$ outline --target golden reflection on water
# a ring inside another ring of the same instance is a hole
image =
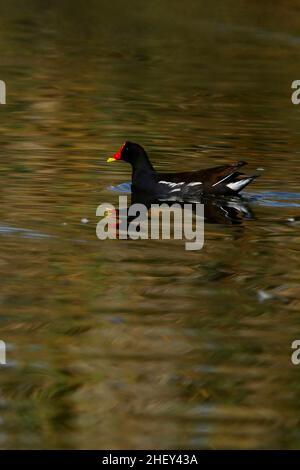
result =
[[[97,241],[95,208],[102,202],[116,203],[118,195],[107,187],[130,180],[129,168],[124,165],[106,166],[106,159],[126,138],[138,141],[148,149],[155,165],[161,169],[191,169],[246,158],[252,171],[263,166],[262,177],[248,190],[257,195],[265,191],[299,191],[299,109],[290,103],[290,83],[298,77],[299,14],[297,2],[250,2],[193,2],[156,2],[142,7],[134,1],[129,9],[119,0],[113,6],[103,2],[73,0],[47,4],[40,0],[29,2],[26,12],[17,1],[8,4],[0,1],[0,35],[1,53],[0,78],[7,82],[7,105],[0,107],[1,131],[0,163],[1,177],[1,321],[0,338],[8,343],[8,365],[0,369],[0,448],[299,448],[298,415],[300,369],[290,363],[291,342],[299,336],[299,223],[287,220],[300,214],[297,206],[253,202],[255,220],[244,220],[240,226],[206,224],[204,250],[187,253],[181,241]]]

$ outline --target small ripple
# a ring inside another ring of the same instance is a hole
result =
[[[0,234],[8,235],[13,234],[20,234],[26,237],[33,238],[51,238],[54,236],[48,234],[36,231],[30,229],[26,229],[18,227],[15,227],[7,225],[0,225]]]
[[[252,193],[248,192],[243,194],[243,198],[257,205],[276,207],[300,207],[300,202],[296,202],[298,200],[300,201],[300,193],[292,192],[267,191],[266,191],[259,193]]]
[[[130,182],[126,182],[115,186],[109,186],[107,189],[111,191],[127,193],[130,193],[131,191],[131,184]]]

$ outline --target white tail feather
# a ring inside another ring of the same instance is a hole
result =
[[[249,177],[251,178],[246,178],[235,182],[229,183],[226,186],[232,190],[235,191],[239,191],[249,183],[253,178]]]

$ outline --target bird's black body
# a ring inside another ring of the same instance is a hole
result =
[[[230,165],[223,165],[201,170],[191,172],[169,173],[160,173],[155,171],[145,151],[140,145],[130,142],[126,142],[116,154],[108,161],[117,160],[124,160],[132,165],[132,187],[134,191],[145,192],[160,200],[182,200],[180,201],[195,199],[204,195],[222,195],[229,196],[236,195],[252,181],[257,176],[245,176],[238,170],[247,163],[243,161],[239,161]]]

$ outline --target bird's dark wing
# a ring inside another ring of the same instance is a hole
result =
[[[243,161],[239,161],[231,165],[224,165],[218,166],[211,168],[202,170],[189,172],[171,173],[156,173],[156,179],[158,183],[160,180],[167,181],[177,183],[182,182],[186,183],[199,182],[205,183],[206,185],[211,186],[226,179],[228,183],[233,179],[234,179],[238,176],[242,175],[242,173],[235,171],[239,168],[247,164]]]

